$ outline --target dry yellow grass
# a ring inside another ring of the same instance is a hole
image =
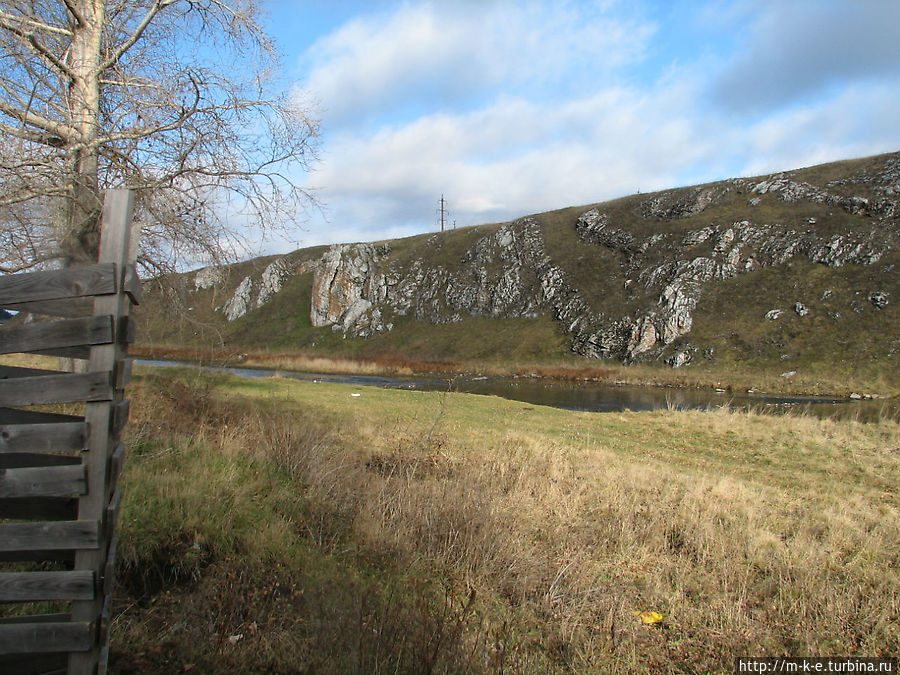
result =
[[[738,655],[886,655],[900,652],[900,427],[894,422],[871,424],[724,412],[576,413],[475,396],[366,389],[278,380],[198,379],[213,405],[196,413],[191,445],[130,462],[130,488],[145,504],[175,500],[181,530],[214,546],[221,505],[240,503],[242,494],[261,495],[259,521],[242,546],[250,569],[258,547],[268,560],[285,558],[298,540],[342,565],[321,574],[333,590],[364,569],[426,600],[424,615],[392,617],[393,602],[369,617],[383,634],[397,637],[395,660],[405,670],[496,672],[729,672]],[[450,618],[430,662],[409,641],[432,645],[435,633],[416,632],[436,616]],[[216,486],[216,503],[210,504],[185,463],[197,452],[205,486]],[[125,559],[140,564],[143,541],[123,532]],[[129,625],[142,625],[137,609],[119,616],[129,640],[140,641]],[[338,672],[348,664],[334,654],[314,668]],[[263,496],[271,467],[288,479]],[[244,632],[254,619],[251,603],[231,631]],[[298,647],[287,628],[266,644]],[[658,611],[664,620],[648,626],[635,613]],[[161,478],[182,486],[151,496]],[[253,640],[247,640],[243,664],[254,664]],[[444,589],[437,601],[421,584]],[[306,605],[307,621],[325,621]],[[210,651],[207,665],[226,655]],[[157,527],[173,515],[150,518]],[[135,428],[156,437],[139,419]],[[184,517],[196,511],[205,513],[201,520]],[[304,576],[310,594],[317,583]]]
[[[335,374],[374,375],[386,374],[393,375],[414,375],[412,366],[405,364],[383,364],[372,361],[298,355],[284,355],[280,354],[264,355],[249,354],[240,364],[248,366],[290,371]]]
[[[409,555],[425,555],[468,584],[494,591],[496,599],[527,607],[540,619],[542,647],[565,650],[565,663],[580,670],[640,652],[658,668],[680,661],[698,670],[719,669],[741,653],[886,653],[897,647],[897,560],[898,522],[895,495],[853,483],[831,484],[820,467],[811,466],[812,478],[805,487],[803,473],[769,476],[755,470],[721,471],[722,463],[685,453],[664,460],[659,453],[616,453],[602,443],[548,442],[530,432],[510,431],[489,455],[457,456],[451,468],[411,479],[408,473],[376,482],[377,498],[360,511],[359,534],[377,545],[405,549]],[[768,435],[758,426],[730,415],[727,420],[713,420],[712,433]],[[665,615],[665,631],[652,632],[629,618],[630,612],[653,609]],[[886,468],[897,478],[897,458],[866,471],[850,457],[840,456],[834,463],[852,462],[872,480]],[[855,471],[835,467],[834,483]],[[678,422],[680,428],[706,421],[695,418]],[[637,670],[649,664],[641,660],[630,664]]]

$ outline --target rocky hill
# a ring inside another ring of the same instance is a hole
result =
[[[707,361],[725,366],[739,362],[791,371],[837,364],[874,373],[896,372],[900,353],[900,251],[900,152],[762,176],[630,196],[608,202],[524,217],[514,221],[378,243],[345,244],[304,250],[221,269],[204,269],[179,278],[189,318],[177,328],[172,321],[150,321],[148,341],[157,344],[192,344],[213,335],[234,347],[403,354],[412,358],[456,358],[467,354],[427,352],[473,350],[471,339],[481,340],[484,356],[511,356],[531,336],[547,348],[527,347],[537,355],[565,350],[587,358],[664,362],[676,368]],[[149,307],[173,297],[157,291],[149,293]],[[442,331],[467,345],[439,339]]]

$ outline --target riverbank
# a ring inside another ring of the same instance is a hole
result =
[[[351,358],[287,352],[216,350],[201,350],[174,346],[138,345],[131,349],[132,355],[146,358],[190,361],[225,366],[237,366],[286,371],[355,375],[413,376],[417,375],[511,377],[523,377],[572,382],[595,382],[623,385],[722,390],[731,393],[763,393],[793,395],[876,398],[890,398],[900,395],[900,387],[893,379],[894,373],[886,373],[874,380],[845,374],[806,374],[789,371],[757,371],[735,367],[723,368],[702,364],[680,369],[642,364],[626,365],[615,362],[600,362],[573,357],[544,362],[419,360],[398,357]]]
[[[358,386],[426,391],[465,393],[499,397],[520,402],[575,411],[612,413],[630,411],[677,410],[752,410],[762,414],[777,414],[808,415],[861,421],[900,420],[900,400],[883,398],[864,400],[816,396],[730,392],[721,389],[699,388],[668,388],[610,383],[606,382],[561,380],[535,377],[410,375],[384,375],[306,372],[254,368],[241,364],[233,366],[215,366],[192,361],[137,359],[136,364],[158,368],[192,368],[256,379],[275,376],[315,383],[338,383]]]
[[[779,418],[728,412],[579,413],[478,396],[305,383],[279,378],[256,380],[188,371],[137,369],[129,393],[133,399],[120,526],[118,598],[112,632],[113,668],[131,672],[379,672],[731,672],[735,655],[817,654],[878,656],[900,652],[900,547],[900,426],[892,421],[864,424],[797,417]]]

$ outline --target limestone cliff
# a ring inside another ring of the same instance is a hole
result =
[[[709,296],[763,276],[765,270],[786,271],[796,263],[829,270],[871,268],[877,272],[869,288],[855,290],[847,305],[885,311],[896,301],[897,275],[892,262],[900,245],[897,198],[900,193],[900,153],[837,168],[799,171],[630,197],[577,210],[568,221],[548,214],[526,217],[509,223],[380,244],[334,245],[301,270],[276,259],[257,277],[243,277],[221,310],[230,322],[253,313],[275,297],[294,275],[312,270],[310,307],[295,310],[309,312],[310,325],[361,338],[388,333],[402,317],[439,325],[463,321],[466,317],[513,318],[553,317],[578,355],[629,361],[663,359],[675,367],[685,365],[713,348],[692,341],[698,314]],[[810,297],[799,287],[787,306],[799,317],[809,316]],[[197,273],[196,288],[205,287],[215,277],[208,270]],[[776,321],[782,314],[765,313],[758,320]]]
[[[379,305],[386,300],[387,284],[379,263],[388,249],[378,249],[368,243],[355,246],[341,245],[332,246],[322,257],[314,269],[310,318],[313,327],[331,326],[337,330],[363,337],[391,328],[383,324]]]

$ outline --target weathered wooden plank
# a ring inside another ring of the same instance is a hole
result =
[[[78,504],[77,498],[71,497],[41,497],[39,498],[26,498],[0,499],[0,518],[23,520],[77,520]]]
[[[110,463],[108,477],[110,487],[111,486],[115,486],[124,464],[125,450],[125,444],[119,443],[110,457]]]
[[[97,671],[97,675],[107,675],[108,671],[109,654],[110,650],[109,642],[107,641],[103,646],[100,651],[98,659]]]
[[[103,344],[111,342],[114,338],[113,316],[99,316],[59,321],[45,321],[0,329],[0,353],[37,352],[50,349],[70,348],[80,346]]]
[[[89,600],[95,596],[94,572],[90,571],[77,571],[37,572],[18,572],[0,573],[0,602],[19,602]]]
[[[130,399],[126,399],[114,405],[112,413],[113,414],[110,433],[115,436],[121,433],[128,420],[130,408]]]
[[[80,465],[28,468],[0,469],[0,498],[37,497],[57,497],[86,494],[87,489],[85,465]]]
[[[71,621],[71,613],[53,613],[51,614],[25,615],[16,615],[5,617],[0,617],[0,625],[31,623],[58,623]]]
[[[92,625],[88,622],[60,622],[58,623],[29,623],[0,625],[0,654],[12,654],[57,652],[88,651],[92,646],[93,640]]]
[[[24,303],[3,304],[6,309],[33,314],[64,318],[72,318],[89,316],[93,314],[93,298],[88,297],[60,300],[37,301]]]
[[[134,318],[129,316],[120,322],[120,333],[118,337],[119,344],[131,344],[136,340],[137,330],[137,323]]]
[[[92,428],[86,456],[89,472],[90,493],[79,501],[79,516],[86,519],[102,519],[107,527],[113,523],[115,510],[109,502],[108,486],[105,482],[111,443],[116,441],[116,434],[110,430],[124,423],[123,408],[117,407],[118,415],[105,404],[89,403],[85,406],[85,416]],[[137,227],[131,227],[134,202],[133,194],[127,191],[107,191],[104,202],[103,223],[99,260],[116,262],[122,270],[126,264],[134,263],[137,251]],[[113,371],[125,355],[123,343],[92,348],[90,363],[92,369]],[[101,622],[104,634],[91,652],[70,655],[69,666],[73,672],[95,672],[99,662],[99,652],[109,639],[105,629],[109,622]],[[97,297],[94,302],[95,314],[113,313],[117,316],[128,316],[131,303],[124,293],[113,296]],[[73,621],[93,621],[108,602],[108,596],[101,600],[73,602],[71,608]],[[106,561],[107,547],[102,545],[93,551],[80,550],[76,554],[76,568],[101,570]],[[113,531],[104,527],[104,537],[110,537]],[[121,398],[121,393],[117,392],[116,404]]]
[[[107,644],[109,641],[109,634],[111,621],[112,605],[112,595],[110,594],[105,595],[99,619],[98,634],[100,644]]]
[[[5,306],[9,304],[115,294],[117,290],[117,267],[115,263],[103,263],[94,265],[11,275],[0,277],[0,305]]]
[[[55,348],[50,348],[31,350],[28,353],[39,355],[68,359],[78,359],[85,360],[89,358],[90,352],[90,347],[86,346],[75,346],[77,347]]]
[[[16,469],[30,467],[42,467],[65,466],[82,464],[81,455],[63,455],[43,453],[0,453],[0,469]]]
[[[67,675],[68,653],[58,653],[38,654],[32,653],[30,654],[14,654],[0,655],[0,673],[14,673],[18,675]],[[0,624],[60,623],[72,620],[70,614],[45,614],[33,616],[16,616],[0,618]]]
[[[104,536],[111,539],[114,535],[120,509],[121,500],[122,496],[122,492],[120,488],[115,488],[109,503],[106,507],[104,513]]]
[[[142,286],[140,278],[138,277],[135,264],[131,263],[125,265],[123,284],[123,288],[133,305],[139,305],[142,298]]]
[[[83,401],[95,402],[112,400],[114,393],[109,372],[93,372],[91,373],[69,373],[58,375],[42,375],[31,377],[21,377],[13,379],[0,379],[0,406],[22,406]]]
[[[19,350],[29,353],[65,358],[90,359],[91,347],[111,343],[112,339],[89,341],[80,346],[58,347],[48,347]],[[136,340],[137,324],[133,318],[127,317],[119,322],[119,326],[115,340],[121,344],[131,344]]]
[[[74,521],[55,521],[27,523],[0,523],[0,551],[13,552],[29,552],[86,549],[96,549],[99,545],[99,529],[97,521],[78,520]]]
[[[116,369],[116,375],[115,388],[118,390],[123,390],[131,380],[133,365],[133,359],[124,359],[118,363]]]
[[[83,419],[66,415],[64,419],[72,421],[37,423],[22,423],[6,422],[10,418],[24,420],[36,418],[32,411],[20,411],[8,409],[0,409],[0,453],[35,452],[48,452],[82,450],[85,446],[87,434],[87,426]]]
[[[101,591],[103,595],[110,595],[113,591],[115,583],[115,559],[117,551],[118,541],[118,537],[113,535],[103,570],[103,574],[101,580]]]

